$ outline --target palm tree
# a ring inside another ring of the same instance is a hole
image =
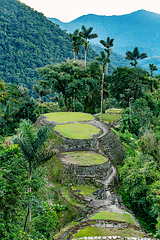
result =
[[[102,85],[101,100],[101,104],[100,117],[100,121],[102,116],[102,112],[103,98],[103,92],[104,78],[105,73],[106,69],[106,64],[110,62],[110,59],[107,57],[106,56],[104,52],[102,51],[101,50],[101,55],[97,57],[96,56],[96,60],[103,62],[102,63]]]
[[[41,82],[37,85],[35,85],[34,84],[33,89],[39,96],[39,103],[42,103],[43,102],[42,97],[47,95],[51,93],[52,92],[51,89],[47,89],[48,86],[46,82],[44,81],[39,81]]]
[[[106,48],[104,49],[107,53],[107,57],[109,60],[110,56],[112,49],[110,48],[114,46],[113,41],[114,41],[113,37],[112,39],[109,37],[108,36],[106,41],[102,40],[100,40],[100,43]],[[108,63],[110,62],[107,62],[107,76],[108,74]]]
[[[58,152],[58,151],[54,149],[53,144],[48,145],[50,144],[45,143],[51,133],[52,129],[53,128],[49,125],[42,126],[38,131],[37,133],[33,126],[29,120],[22,120],[20,124],[20,126],[18,130],[18,134],[13,140],[15,144],[19,144],[22,154],[24,158],[28,163],[28,169],[27,167],[28,173],[28,180],[30,184],[33,170],[36,170],[38,166],[48,160]],[[28,219],[29,223],[29,232],[30,234],[31,222],[31,203],[28,203],[27,209],[27,213],[24,226],[24,231],[26,230],[27,222]],[[31,186],[28,190],[28,193],[31,193]]]
[[[149,68],[151,72],[150,76],[153,78],[153,71],[155,71],[159,69],[155,66],[157,65],[154,65],[154,62],[153,64],[149,64]]]
[[[79,34],[82,38],[83,39],[83,43],[85,51],[85,67],[86,65],[87,49],[89,43],[88,39],[89,40],[99,37],[98,36],[96,33],[91,33],[93,29],[92,27],[88,28],[88,29],[83,25],[82,24],[81,31],[80,30]]]
[[[70,32],[69,36],[72,41],[71,45],[73,49],[74,55],[74,61],[76,57],[75,57],[77,54],[77,58],[78,60],[78,55],[80,48],[80,47],[83,43],[81,36],[79,36],[79,29],[76,29],[72,35]]]
[[[134,62],[129,63],[133,66],[136,67],[137,63],[138,63],[137,60],[139,59],[143,59],[147,57],[147,54],[145,53],[141,53],[140,55],[138,48],[139,47],[135,47],[133,51],[134,52],[128,51],[126,53],[126,58],[124,58],[132,61]]]

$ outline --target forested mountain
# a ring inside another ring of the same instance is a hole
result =
[[[51,22],[41,13],[35,11],[26,5],[17,0],[0,0],[0,58],[1,64],[0,68],[1,78],[5,79],[5,82],[9,82],[13,83],[26,85],[31,90],[33,83],[40,78],[35,68],[44,67],[46,64],[57,63],[64,61],[68,58],[73,58],[73,51],[71,45],[71,41],[66,31],[61,30],[58,26]],[[90,47],[88,50],[88,60],[94,59],[96,55],[94,51]],[[79,58],[84,58],[83,47],[79,54]]]
[[[140,50],[140,52],[145,52],[148,54],[148,58],[144,60],[145,67],[148,67],[148,63],[155,63],[159,69],[160,67],[160,43],[159,39],[160,33],[160,14],[155,14],[157,13],[149,12],[144,10],[140,10],[129,14],[118,16],[100,16],[92,14],[82,16],[68,23],[62,22],[54,18],[48,18],[52,21],[57,24],[63,29],[67,30],[67,32],[73,32],[77,28],[81,28],[81,25],[85,25],[87,27],[92,25],[94,32],[98,33],[98,37],[93,42],[98,44],[101,39],[105,39],[109,36],[114,39],[114,51],[125,56],[125,52],[129,50],[132,51],[136,45]],[[147,60],[147,65],[145,64]]]

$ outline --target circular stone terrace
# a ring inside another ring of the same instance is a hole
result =
[[[103,155],[95,153],[96,152],[88,151],[72,151],[74,152],[69,152],[61,153],[61,160],[67,164],[72,164],[81,165],[85,166],[92,165],[102,164],[108,161],[108,158],[103,156]]]
[[[54,130],[65,137],[75,139],[92,139],[93,137],[94,136],[101,137],[107,133],[108,133],[109,129],[106,124],[104,127],[104,124],[96,120],[93,115],[85,113],[77,112],[56,112],[52,113],[42,114],[40,121],[46,123],[44,122],[48,122],[56,127],[54,127]]]

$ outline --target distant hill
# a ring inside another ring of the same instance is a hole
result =
[[[0,68],[0,78],[6,80],[4,81],[18,84],[22,84],[26,86],[31,89],[33,85],[36,81],[40,79],[36,69],[43,66],[47,64],[55,63],[59,63],[66,60],[68,58],[73,58],[73,52],[68,34],[46,18],[42,13],[35,11],[26,5],[17,0],[0,0],[0,59],[1,63]],[[88,50],[88,60],[92,60],[95,58],[96,54],[90,47]],[[81,50],[79,57],[84,59],[84,52],[85,51]]]
[[[115,39],[114,42],[114,46],[113,50],[119,54],[124,55],[127,50],[133,50],[136,45],[139,48],[140,52],[147,52],[150,61],[148,62],[157,64],[157,66],[160,70],[160,61],[158,60],[160,55],[160,14],[155,13],[143,10],[140,10],[129,14],[118,16],[100,16],[92,14],[82,16],[68,23],[61,22],[57,19],[53,18],[48,19],[60,26],[63,30],[67,30],[68,33],[73,31],[78,28],[80,29],[83,24],[87,27],[93,26],[93,32],[98,34],[99,37],[92,42],[99,44],[99,40],[104,39],[105,41],[108,36]],[[146,59],[140,62],[143,64],[143,61],[147,61]]]

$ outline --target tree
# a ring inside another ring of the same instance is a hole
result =
[[[72,41],[71,45],[73,49],[74,55],[74,60],[76,59],[76,55],[77,55],[77,59],[78,59],[78,55],[80,48],[80,47],[83,43],[81,36],[79,36],[79,29],[76,29],[72,35],[70,32],[69,36]]]
[[[50,144],[46,143],[46,141],[51,133],[52,129],[50,125],[46,125],[40,128],[36,134],[36,132],[29,120],[24,120],[20,122],[20,126],[18,131],[18,135],[14,138],[14,143],[19,144],[22,154],[24,158],[28,163],[28,180],[31,185],[32,172],[39,166],[39,165],[48,160],[54,155],[58,152],[53,148],[53,144]],[[28,219],[30,223],[30,224],[29,228],[31,227],[31,202],[29,202],[27,208],[27,213],[25,222],[24,227],[24,231],[26,230],[27,222]],[[31,187],[29,187],[28,192],[28,194],[31,194]],[[29,229],[29,234],[31,230]]]
[[[156,64],[155,66],[153,62],[152,65],[150,62],[149,64],[149,68],[151,72],[150,75],[153,79],[153,71],[159,70],[158,69],[156,66]]]
[[[152,114],[146,100],[141,98],[140,99],[136,99],[132,106],[133,107],[127,108],[125,110],[123,115],[122,113],[122,118],[120,119],[121,125],[120,129],[123,133],[125,130],[129,130],[129,132],[135,134],[135,135],[139,135],[147,129],[149,129],[150,122],[152,115]]]
[[[81,31],[80,30],[79,34],[82,38],[83,39],[83,43],[85,51],[85,67],[86,65],[87,49],[89,43],[88,39],[90,40],[98,37],[99,36],[95,33],[91,33],[93,29],[92,27],[88,28],[88,29],[83,25],[82,24]]]
[[[27,186],[27,179],[26,162],[23,160],[22,155],[18,146],[14,145],[10,142],[6,144],[4,142],[0,144],[0,207],[1,205],[0,212],[0,239],[18,239],[18,233],[21,228],[21,220],[23,217],[23,207],[25,204],[25,199],[26,193],[25,189]]]
[[[102,40],[100,40],[100,43],[106,48],[104,49],[107,53],[107,58],[110,58],[111,50],[112,52],[111,46],[112,48],[114,44],[113,43],[114,39],[112,37],[112,39],[109,37],[108,36],[106,41]],[[107,62],[107,76],[108,74],[108,63],[110,62]]]
[[[139,68],[118,67],[113,73],[110,77],[110,83],[109,88],[111,95],[119,101],[122,107],[128,107],[132,98],[133,102],[134,101],[138,98],[145,97],[146,91],[146,90],[150,90],[151,80],[150,82],[148,78],[148,74],[146,71]]]
[[[51,87],[54,92],[57,92],[62,94],[65,107],[67,111],[72,111],[74,107],[73,106],[77,99],[83,106],[83,111],[93,113],[97,112],[96,109],[98,110],[99,106],[100,87],[101,83],[101,73],[100,64],[96,61],[91,63],[85,68],[77,62],[72,61],[68,61],[61,64],[47,66],[38,70],[40,74],[46,81],[49,87]]]
[[[102,116],[102,112],[103,98],[103,92],[104,78],[106,68],[106,64],[110,62],[110,59],[107,57],[106,56],[104,52],[102,51],[101,50],[101,55],[95,59],[102,62],[102,85],[101,100],[101,105],[100,116],[100,120]]]
[[[39,96],[39,103],[42,103],[43,102],[42,97],[47,95],[51,93],[52,92],[51,89],[48,89],[48,86],[45,81],[40,81],[39,85],[35,85],[34,84],[33,89]]]
[[[143,59],[147,57],[147,54],[145,53],[141,53],[140,55],[138,48],[139,47],[135,47],[133,51],[134,52],[128,51],[126,53],[126,58],[124,58],[130,60],[133,62],[130,62],[131,65],[135,67],[136,67],[138,63],[137,60],[139,59]]]

